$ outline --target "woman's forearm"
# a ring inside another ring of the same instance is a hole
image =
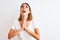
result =
[[[38,40],[40,40],[40,36],[37,34],[26,28],[25,30],[32,36]]]
[[[24,29],[20,29],[16,31],[10,31],[8,35],[8,39],[10,39],[17,35],[18,33],[19,35],[19,31],[20,32]]]
[[[16,35],[20,33],[23,29],[20,29],[16,31],[15,34]]]

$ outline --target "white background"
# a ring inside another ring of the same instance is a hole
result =
[[[21,3],[26,2],[30,4],[32,11],[33,16],[34,14],[34,19],[35,17],[38,21],[37,22],[39,23],[40,29],[41,40],[60,40],[60,1],[58,0],[0,0],[0,40],[9,40],[7,39],[8,37],[7,36],[9,29],[12,25],[13,24],[15,19],[17,18],[20,13],[19,12],[19,8],[21,4]]]

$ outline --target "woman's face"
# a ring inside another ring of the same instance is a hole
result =
[[[27,4],[23,4],[20,9],[20,11],[21,15],[27,17],[30,12],[29,7]]]

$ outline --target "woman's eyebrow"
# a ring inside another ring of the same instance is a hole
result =
[[[20,7],[25,7],[23,5]]]

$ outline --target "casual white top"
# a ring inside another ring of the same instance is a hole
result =
[[[18,35],[17,34],[18,40],[37,40],[29,34],[27,33],[29,32],[27,32],[25,30],[21,31]],[[34,32],[34,28],[39,28],[39,26],[37,22],[33,20],[31,20],[31,21],[28,28],[30,30],[33,32]],[[19,30],[21,28],[19,24],[19,21],[17,20],[16,19],[12,27],[11,28],[15,30]]]

